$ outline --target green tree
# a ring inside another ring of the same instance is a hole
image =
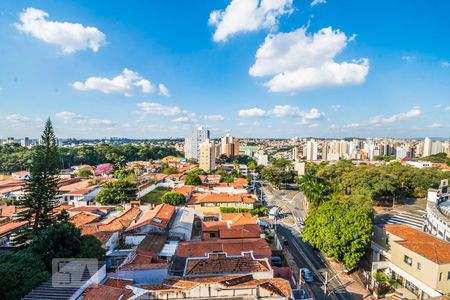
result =
[[[162,173],[168,175],[172,174],[176,174],[178,173],[178,169],[176,167],[172,166],[171,167],[167,166],[168,167],[164,168],[162,172],[164,172]]]
[[[9,299],[11,300],[20,299],[29,293],[34,288],[49,278],[50,274],[46,270],[46,266],[42,260],[31,252],[27,250],[22,250],[14,253],[9,251],[0,254],[0,299]]]
[[[365,209],[352,202],[347,202],[336,200],[331,200],[314,209],[305,220],[305,227],[302,234],[303,240],[322,251],[329,257],[334,257],[339,261],[344,263],[346,267],[350,269],[355,267],[365,252],[367,246],[370,241],[370,237],[372,230],[372,219],[370,213]]]
[[[112,177],[118,179],[127,179],[130,175],[134,175],[134,171],[131,169],[118,169],[113,173]]]
[[[35,147],[33,155],[30,178],[25,189],[25,196],[19,202],[19,206],[26,209],[18,215],[18,219],[24,221],[28,221],[30,226],[26,226],[14,236],[13,241],[16,245],[23,245],[31,240],[32,237],[37,235],[41,230],[51,225],[53,221],[52,209],[57,205],[58,187],[59,161],[59,157],[56,144],[56,140],[51,121],[48,119],[45,124],[44,131],[41,137],[41,145]]]
[[[51,270],[52,258],[67,258],[76,257],[80,253],[81,245],[81,238],[80,231],[72,224],[68,222],[63,222],[51,226],[44,230],[37,236],[33,240],[29,248],[28,249],[36,255],[40,257],[45,264],[48,270]]]
[[[107,251],[103,247],[102,249],[102,244],[95,236],[91,235],[84,235],[82,236],[81,237],[81,247],[79,253],[76,257],[83,258],[94,258],[99,260],[103,260]]]
[[[184,205],[186,201],[186,197],[181,193],[175,192],[168,192],[164,194],[161,199],[163,203],[169,204],[174,206],[183,205]]]
[[[314,207],[316,207],[327,201],[331,199],[331,189],[310,171],[303,176],[304,177],[299,178],[299,184],[301,189],[306,197],[307,201]]]
[[[104,185],[102,189],[96,197],[96,201],[103,205],[114,204],[119,204],[128,200],[131,200],[136,198],[137,187],[135,183],[125,179],[121,179],[121,180],[109,182]]]
[[[76,177],[85,178],[89,178],[93,176],[93,174],[91,170],[87,169],[81,169],[76,173]]]
[[[192,172],[188,174],[185,179],[185,185],[201,185],[202,183],[202,181],[199,176]]]

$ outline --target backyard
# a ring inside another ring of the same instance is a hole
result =
[[[140,199],[142,201],[140,202],[156,205],[161,204],[161,198],[166,192],[170,192],[172,189],[169,187],[157,187],[157,188],[147,194]]]

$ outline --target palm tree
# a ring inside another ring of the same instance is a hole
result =
[[[324,202],[329,200],[330,198],[331,191],[330,187],[325,184],[311,172],[307,172],[299,181],[300,187],[307,199],[308,203],[315,207],[319,206]]]

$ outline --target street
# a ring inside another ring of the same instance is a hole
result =
[[[256,182],[255,185],[257,195],[263,198],[263,202],[267,207],[275,206],[282,207],[284,211],[288,210],[295,220],[295,223],[292,227],[280,222],[275,221],[277,233],[284,237],[288,242],[287,246],[296,263],[299,268],[308,268],[314,275],[315,282],[311,283],[307,283],[313,292],[316,299],[354,299],[352,295],[345,290],[335,272],[326,262],[321,253],[315,250],[301,239],[301,221],[306,217],[306,213],[304,209],[306,201],[305,197],[300,191],[290,190],[280,191],[274,189],[267,185],[261,186],[261,182]],[[326,292],[323,283],[328,280]]]

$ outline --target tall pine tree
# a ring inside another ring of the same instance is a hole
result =
[[[27,209],[18,214],[18,220],[24,221],[28,221],[28,226],[26,226],[13,237],[13,243],[19,246],[27,244],[36,235],[43,229],[54,223],[55,216],[52,210],[57,205],[58,187],[59,161],[59,156],[56,143],[56,139],[50,119],[45,122],[45,127],[41,137],[40,144],[34,148],[30,173],[30,179],[27,184],[23,198],[19,200],[19,206]]]

